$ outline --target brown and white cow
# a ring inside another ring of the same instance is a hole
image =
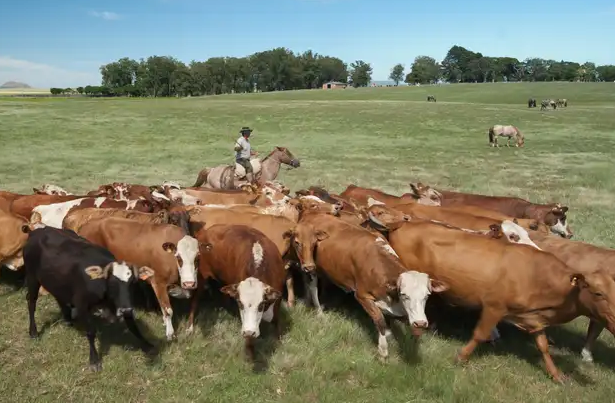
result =
[[[35,194],[45,194],[50,195],[69,196],[74,194],[67,191],[59,186],[51,184],[43,184],[43,185],[37,188],[33,188],[34,195]]]
[[[33,209],[30,221],[33,223],[40,222],[48,226],[61,229],[63,220],[70,211],[87,208],[111,208],[129,210],[134,210],[144,212],[152,212],[152,207],[149,201],[140,199],[136,200],[114,200],[103,197],[92,198],[88,197],[57,203],[46,205],[39,205]]]
[[[573,234],[569,227],[566,214],[569,208],[558,203],[538,204],[516,197],[489,196],[476,194],[439,190],[442,195],[442,207],[448,207],[469,205],[499,212],[505,214],[510,217],[518,218],[533,219],[545,224],[550,228],[552,232],[566,238],[571,238]]]
[[[409,270],[402,264],[397,255],[386,240],[361,228],[344,222],[328,214],[308,212],[302,216],[295,229],[288,232],[300,261],[303,269],[310,274],[310,295],[317,309],[321,310],[318,298],[316,273],[323,273],[336,285],[346,291],[354,293],[356,299],[373,320],[379,332],[378,350],[381,357],[388,357],[388,346],[387,337],[390,333],[382,312],[396,318],[408,318],[414,334],[418,336],[428,325],[424,310],[426,301],[430,293],[444,291],[448,287],[443,283],[439,282],[422,273]]]
[[[254,359],[254,340],[259,337],[261,320],[272,323],[276,330],[277,339],[281,334],[279,312],[286,273],[283,260],[275,244],[260,231],[244,225],[218,225],[211,226],[208,230],[199,232],[198,240],[201,245],[201,255],[199,263],[199,284],[204,284],[208,279],[213,279],[224,285],[220,290],[237,301],[241,320],[241,334],[245,341],[246,352],[249,358]],[[188,323],[188,334],[193,332],[194,317],[198,303],[198,293],[199,287],[193,297]]]
[[[123,260],[139,267],[149,267],[156,273],[150,281],[162,312],[164,324],[166,328],[166,336],[169,341],[175,336],[172,320],[173,312],[169,299],[169,292],[173,296],[179,298],[186,298],[188,293],[181,293],[175,287],[167,291],[167,287],[180,283],[182,290],[194,290],[197,286],[197,260],[200,254],[197,240],[175,225],[142,223],[130,219],[110,217],[89,222],[82,226],[78,234],[91,242],[106,248],[118,259]]]
[[[85,196],[69,195],[70,196],[47,195],[42,195],[36,194],[34,195],[25,195],[12,200],[10,208],[12,213],[29,219],[31,217],[33,209],[38,206],[46,205],[79,199]]]
[[[413,193],[406,193],[400,196],[391,195],[376,189],[359,187],[352,184],[348,186],[339,196],[348,200],[353,199],[357,202],[363,205],[367,205],[367,201],[369,197],[376,199],[383,202],[388,205],[392,205],[416,202],[420,204],[438,206],[441,204],[441,195],[434,189],[421,183],[410,184]]]
[[[582,315],[603,321],[611,332],[615,334],[615,280],[606,272],[583,273],[568,266],[552,254],[530,246],[501,242],[481,236],[451,229],[433,222],[400,222],[396,228],[389,228],[389,242],[407,267],[413,267],[450,285],[450,290],[442,296],[460,306],[482,308],[481,315],[471,340],[461,350],[458,356],[459,361],[467,361],[478,344],[489,339],[491,332],[500,321],[506,321],[535,335],[537,347],[541,352],[549,373],[557,381],[562,381],[562,376],[554,364],[548,351],[548,342],[544,331],[546,327],[568,322]]]
[[[15,216],[12,214],[4,212],[0,209],[0,267],[4,265],[12,270],[16,270],[23,265],[23,247],[27,241],[30,230],[28,223],[24,218]]]
[[[339,195],[331,193],[324,189],[320,187],[314,186],[310,186],[307,190],[303,189],[295,192],[295,193],[299,198],[301,196],[308,197],[312,196],[319,200],[333,205],[340,204],[342,205],[342,210],[348,212],[355,212],[357,208],[355,201],[351,199],[347,200]]]

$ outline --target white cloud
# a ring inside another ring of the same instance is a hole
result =
[[[90,11],[89,15],[99,18],[110,21],[113,21],[121,19],[121,16],[118,14],[113,12],[105,11],[100,12],[96,11]]]
[[[0,85],[7,81],[16,81],[25,83],[35,88],[42,88],[59,87],[63,88],[70,87],[72,88],[80,86],[91,85],[100,85],[101,78],[99,73],[95,70],[91,72],[73,71],[60,68],[54,66],[17,59],[7,56],[0,55]]]

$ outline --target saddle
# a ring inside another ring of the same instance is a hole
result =
[[[261,170],[261,160],[257,157],[253,157],[253,158],[249,160],[252,166],[255,179],[260,172]],[[245,168],[239,164],[235,162],[235,172],[234,174],[236,179],[241,179],[245,178],[246,174]]]

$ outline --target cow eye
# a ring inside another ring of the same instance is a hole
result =
[[[602,298],[604,295],[600,292],[594,292],[594,295],[599,298]]]

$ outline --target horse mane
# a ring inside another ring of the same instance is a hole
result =
[[[260,161],[262,162],[260,163],[264,162],[273,155],[273,153],[278,149],[274,147],[274,149]]]

